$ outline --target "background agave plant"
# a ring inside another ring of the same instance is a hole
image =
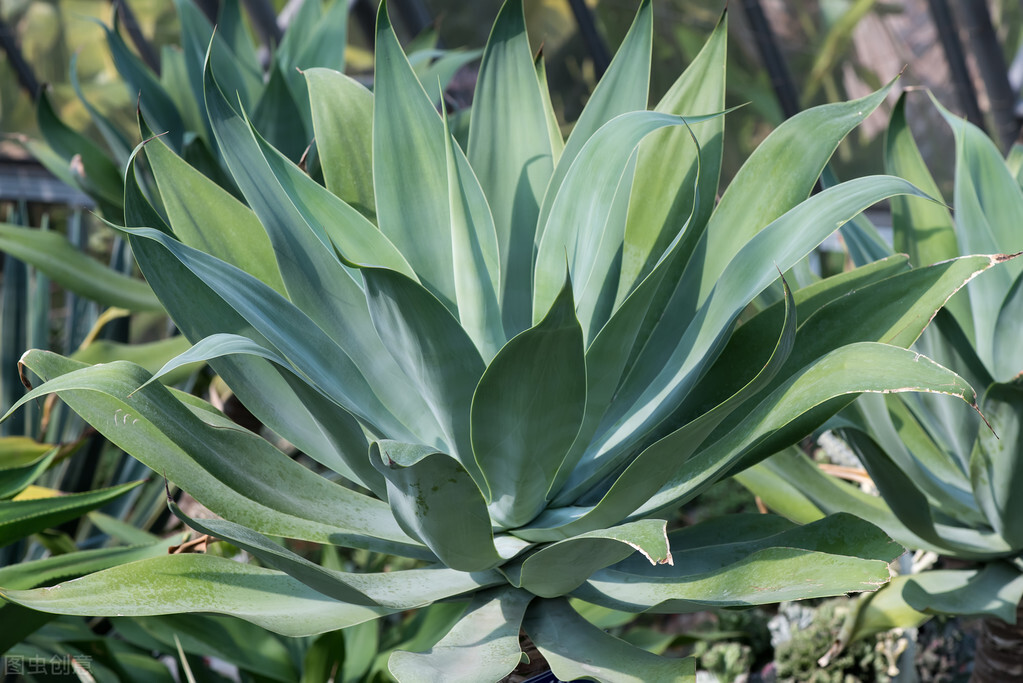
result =
[[[889,579],[887,564],[901,550],[875,527],[841,513],[802,528],[773,515],[730,518],[668,532],[668,516],[707,487],[801,437],[860,392],[933,391],[975,402],[969,385],[946,369],[907,349],[949,295],[995,259],[977,255],[909,272],[897,258],[798,290],[735,331],[736,321],[757,295],[840,225],[877,200],[922,192],[898,177],[864,177],[805,199],[838,142],[883,100],[887,88],[861,100],[813,109],[790,120],[761,145],[714,207],[723,128],[724,23],[654,111],[646,111],[651,37],[651,4],[642,2],[632,29],[566,142],[558,131],[544,83],[543,63],[529,52],[520,1],[504,5],[484,53],[466,142],[458,143],[402,52],[382,6],[378,19],[375,92],[332,70],[305,71],[323,187],[257,133],[236,93],[224,94],[210,49],[203,73],[203,95],[213,137],[244,203],[175,155],[160,137],[144,146],[156,183],[155,204],[141,191],[134,154],[125,177],[124,215],[133,252],[147,280],[194,347],[166,367],[207,360],[256,416],[317,463],[307,468],[196,397],[163,387],[138,366],[123,361],[90,366],[37,350],[23,356],[22,366],[45,381],[18,404],[53,391],[110,439],[223,517],[185,521],[250,552],[263,566],[203,555],[176,555],[132,563],[46,589],[2,592],[5,598],[32,608],[67,614],[153,615],[195,611],[228,613],[286,635],[314,634],[446,600],[460,601],[465,610],[428,652],[394,652],[388,666],[398,680],[485,680],[503,677],[519,663],[521,627],[562,679],[668,680],[692,671],[692,663],[662,659],[616,639],[586,621],[573,606],[581,601],[627,612],[675,612],[875,589]],[[409,570],[353,573],[318,565],[273,540],[280,537],[367,550],[421,561]],[[142,135],[150,138],[149,117],[141,112]]]
[[[1018,665],[1023,645],[1005,649],[1020,633],[996,622],[1017,623],[1023,591],[1023,507],[1023,474],[1020,430],[1023,402],[1020,387],[1023,359],[1019,339],[1023,264],[1014,259],[984,276],[950,301],[917,343],[917,349],[958,372],[974,386],[985,388],[979,405],[991,428],[973,411],[961,411],[934,394],[864,396],[832,423],[864,463],[882,498],[871,497],[826,476],[793,452],[777,456],[741,478],[774,509],[802,522],[839,510],[849,511],[884,528],[898,543],[971,563],[970,568],[937,570],[901,577],[874,600],[869,600],[850,636],[919,622],[931,614],[989,615],[1003,645],[1002,652],[979,648],[976,666],[977,680],[1000,680]],[[955,220],[945,206],[892,200],[896,247],[906,251],[916,266],[974,251],[1018,253],[1023,247],[1019,218],[1023,213],[1019,171],[1023,152],[1017,145],[1006,161],[981,129],[950,114],[934,101],[956,136]],[[888,167],[937,196],[939,191],[921,157],[905,120],[904,98],[893,111],[887,142]]]

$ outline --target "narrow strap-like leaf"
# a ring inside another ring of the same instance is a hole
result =
[[[992,429],[981,429],[970,458],[970,475],[977,502],[986,515],[989,523],[1013,548],[1023,547],[1023,460],[1019,457],[1023,439],[1023,388],[1017,383],[995,383],[986,390],[982,401],[983,411]]]
[[[48,381],[24,396],[16,407],[41,395],[55,392],[114,443],[160,474],[165,475],[216,513],[265,533],[325,543],[365,547],[429,558],[431,553],[400,531],[384,503],[334,483],[310,471],[289,458],[259,436],[240,429],[225,417],[206,412],[200,418],[157,382],[138,389],[149,376],[141,368],[122,362],[85,367],[49,353],[31,351],[23,360],[31,370]]]
[[[102,265],[76,248],[61,234],[55,231],[45,231],[0,223],[0,250],[28,263],[68,290],[105,306],[114,306],[135,311],[161,311],[164,307],[154,294],[150,286],[140,280],[128,277]]]
[[[175,234],[183,243],[211,254],[248,272],[283,294],[285,290],[269,238],[259,221],[250,209],[172,152],[159,137],[145,146],[146,156],[153,170],[168,219]]]
[[[542,204],[538,225],[538,242],[549,223],[555,200],[570,169],[586,145],[599,129],[620,114],[647,110],[653,30],[653,8],[650,0],[642,0],[633,22],[614,58],[595,89],[573,127],[552,177]],[[712,112],[687,112],[701,115]]]

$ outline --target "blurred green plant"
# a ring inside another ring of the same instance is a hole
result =
[[[714,207],[723,135],[725,20],[654,111],[646,111],[652,35],[651,3],[643,1],[627,38],[565,142],[551,110],[542,62],[529,51],[520,1],[503,7],[483,55],[464,151],[400,47],[383,5],[378,16],[374,93],[335,70],[304,70],[324,188],[259,134],[252,100],[235,100],[235,71],[221,72],[216,36],[210,42],[201,82],[210,137],[244,203],[173,153],[174,140],[152,139],[143,149],[156,180],[151,203],[138,184],[138,151],[128,159],[123,208],[128,238],[143,274],[193,347],[157,374],[197,360],[207,360],[259,420],[326,468],[327,477],[305,467],[199,398],[167,390],[141,367],[124,361],[91,366],[38,350],[24,354],[23,366],[44,381],[18,403],[55,392],[106,437],[193,495],[221,519],[195,519],[173,506],[189,526],[243,548],[268,568],[201,554],[165,556],[106,570],[49,590],[3,590],[12,602],[55,613],[147,616],[199,611],[230,614],[285,635],[306,636],[452,600],[463,610],[424,653],[407,643],[388,655],[388,670],[398,680],[497,680],[522,659],[521,627],[561,678],[671,680],[691,674],[694,662],[661,658],[604,633],[581,616],[568,597],[624,612],[678,612],[871,590],[889,580],[888,563],[901,550],[876,528],[841,513],[802,528],[770,514],[724,517],[668,533],[664,517],[715,483],[798,439],[861,392],[934,391],[975,403],[970,386],[946,369],[907,349],[948,296],[993,260],[979,255],[908,272],[899,258],[872,265],[792,293],[733,334],[735,323],[757,295],[838,227],[875,202],[900,194],[925,196],[905,180],[886,176],[860,178],[806,198],[839,141],[882,101],[887,88],[860,100],[811,109],[783,124],[756,150]],[[284,548],[274,537],[367,550],[416,560],[412,568],[377,572],[339,571]],[[149,140],[152,116],[143,93],[140,134]]]
[[[1016,625],[1023,596],[1023,396],[1020,381],[1023,371],[1020,313],[1023,307],[1023,262],[1001,255],[1002,264],[955,296],[916,343],[917,350],[956,370],[974,386],[985,388],[978,406],[990,425],[986,427],[977,413],[960,411],[934,394],[865,396],[832,423],[860,458],[881,495],[879,499],[837,482],[794,452],[780,454],[740,478],[773,509],[804,523],[839,510],[849,511],[884,528],[897,542],[969,563],[966,568],[934,570],[903,577],[866,602],[858,623],[849,625],[846,640],[894,626],[917,625],[931,614],[985,615]],[[934,100],[956,137],[955,219],[942,204],[924,205],[893,199],[894,243],[917,267],[970,252],[1014,254],[1023,249],[1019,218],[1023,213],[1023,194],[1019,182],[1023,148],[1016,147],[1006,160],[982,130],[948,112]],[[886,144],[888,168],[935,195],[940,196],[907,125],[904,94],[892,115]],[[997,680],[997,667],[1018,664],[1017,654],[1002,655],[1002,661],[987,661],[982,638],[976,680]]]

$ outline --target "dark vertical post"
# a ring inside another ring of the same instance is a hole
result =
[[[0,47],[6,54],[21,86],[30,93],[34,100],[40,92],[40,85],[34,73],[22,54],[15,38],[13,30],[0,18]]]
[[[967,66],[964,53],[947,0],[928,0],[931,15],[939,35],[939,38],[946,56],[953,82],[960,104],[965,112],[967,120],[983,128],[984,127],[983,116],[979,107],[976,93]]]
[[[126,0],[114,0],[114,4],[121,22],[144,62],[158,75],[160,74],[160,63],[158,55],[143,34],[134,13]]]
[[[763,63],[768,72],[775,93],[785,117],[790,118],[800,111],[798,92],[776,40],[772,29],[759,0],[743,0],[742,5],[754,36]]]
[[[243,0],[243,3],[262,42],[269,48],[271,43],[279,46],[283,33],[277,22],[277,16],[269,0]]]
[[[978,65],[988,98],[997,136],[1003,150],[1008,150],[1016,139],[1020,129],[1019,120],[1015,113],[1015,102],[1016,98],[1008,79],[1008,70],[1002,49],[992,23],[987,3],[981,0],[971,0],[967,2],[960,0],[956,9],[967,35],[970,47],[977,60]]]
[[[350,4],[350,12],[362,29],[371,47],[375,44],[376,17],[373,6],[369,0],[353,0]]]
[[[432,19],[429,13],[420,0],[389,0],[388,8],[395,14],[400,17],[401,21],[412,37],[417,36],[432,24]]]
[[[603,76],[611,62],[611,55],[609,50],[598,30],[592,13],[583,0],[569,0],[578,28],[594,64],[595,74],[598,80]]]

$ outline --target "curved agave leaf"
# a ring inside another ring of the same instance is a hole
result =
[[[510,337],[530,326],[533,255],[540,205],[553,171],[552,142],[548,125],[543,93],[539,86],[525,27],[521,0],[504,2],[483,55],[473,100],[467,155],[492,212],[500,257],[498,293],[506,336]]]
[[[976,396],[971,387],[956,374],[918,354],[901,348],[873,342],[859,342],[841,347],[809,365],[776,389],[721,439],[685,462],[658,494],[637,510],[636,514],[643,516],[690,499],[726,473],[744,469],[810,431],[809,423],[821,424],[821,411],[837,412],[834,398],[850,403],[857,393],[931,391],[958,397],[976,409]]]
[[[273,447],[265,440],[208,411],[194,413],[164,387],[156,383],[139,388],[148,377],[142,369],[124,362],[84,367],[50,353],[33,351],[26,354],[22,362],[47,382],[29,392],[11,410],[41,395],[54,392],[114,443],[183,488],[214,512],[265,533],[319,542],[362,547],[428,559],[433,555],[406,535],[395,524],[386,503],[355,492],[311,472]],[[245,454],[236,460],[223,459],[222,453]]]
[[[970,559],[983,560],[999,558],[1011,550],[996,534],[936,524],[935,529],[940,543],[931,543],[907,528],[904,522],[897,517],[883,498],[864,493],[858,489],[825,474],[796,449],[790,448],[775,455],[750,469],[735,475],[741,482],[762,499],[769,508],[797,521],[805,523],[813,521],[825,513],[850,512],[883,529],[905,547],[928,549],[941,554],[951,554]],[[917,510],[913,520],[923,519]],[[895,480],[892,490],[899,484]],[[786,496],[786,485],[790,487]]]
[[[0,501],[0,548],[32,534],[79,517],[89,511],[100,507],[138,486],[141,482],[131,482],[115,486],[82,493],[61,494],[50,497]]]
[[[844,593],[876,590],[891,578],[886,561],[853,557],[788,547],[772,547],[751,553],[735,563],[718,567],[710,572],[688,575],[683,582],[677,575],[646,576],[610,569],[600,570],[571,595],[586,601],[614,609],[632,612],[672,613],[701,611],[713,607],[746,607],[777,602],[789,599],[840,595]]]
[[[903,198],[892,200],[892,221],[894,246],[897,250],[908,254],[914,266],[924,266],[956,257],[960,254],[956,241],[954,222],[947,208],[941,204],[916,202]],[[885,158],[886,170],[892,174],[909,180],[933,197],[942,198],[941,193],[923,160],[907,122],[905,111],[907,93],[902,93],[891,113],[885,139]],[[966,307],[956,309],[957,320],[969,321],[960,314],[970,315]]]
[[[645,319],[660,312],[658,301],[662,286],[672,281],[674,270],[684,264],[684,250],[680,245],[691,221],[692,214],[653,269],[626,299],[596,336],[587,349],[586,357],[587,379],[587,393],[584,418],[575,442],[559,470],[549,496],[557,495],[552,503],[557,506],[573,502],[562,493],[564,484],[588,446],[629,365],[634,348],[642,345],[641,330]],[[692,208],[696,206],[698,185],[694,183]],[[695,161],[699,164],[700,155],[698,149]]]
[[[653,112],[639,111],[621,115],[594,134],[579,153],[576,162],[566,174],[558,195],[553,198],[544,230],[540,238],[534,276],[533,319],[536,323],[548,309],[562,286],[561,267],[567,251],[570,270],[578,292],[583,293],[589,288],[604,289],[603,276],[608,273],[624,238],[625,220],[612,224],[610,219],[617,188],[631,188],[631,178],[622,174],[636,147],[647,134],[664,127],[698,122],[715,116],[687,118]],[[585,330],[590,328],[588,317],[581,321]]]
[[[214,370],[224,378],[247,407],[266,425],[321,463],[340,472],[360,472],[356,478],[383,497],[385,489],[383,480],[369,464],[365,456],[368,449],[368,442],[360,427],[351,415],[304,383],[291,381],[287,373],[282,374],[269,363],[254,357],[233,356],[210,361]],[[163,247],[146,239],[128,236],[134,255],[148,282],[162,293],[169,312],[179,328],[190,340],[197,342],[209,335],[225,332],[243,333],[260,343],[264,341],[229,303],[214,292],[202,278],[175,260],[165,258]],[[126,212],[132,223],[155,226],[165,232],[170,232],[142,194],[130,165],[127,175],[125,202]]]
[[[1004,381],[1017,380],[1023,375],[1023,351],[1017,340],[1023,339],[1023,317],[1019,313],[1023,308],[1023,272],[1016,279],[1001,305],[995,324],[995,335],[993,345],[993,355],[994,363],[993,374]]]
[[[857,600],[840,633],[836,644],[843,648],[849,643],[897,628],[916,628],[929,620],[930,616],[914,609],[907,603],[903,595],[907,583],[913,579],[913,575],[901,575],[893,578],[890,583],[875,593],[864,594]]]
[[[653,577],[668,575],[679,577],[705,573],[744,559],[750,553],[773,547],[790,548],[890,562],[902,554],[903,549],[875,526],[850,514],[838,513],[809,524],[800,526],[773,516],[758,518],[753,514],[724,516],[671,532],[668,537],[674,562],[671,567],[656,567],[634,555],[611,569],[638,575]]]
[[[372,155],[373,96],[367,88],[344,74],[324,68],[313,68],[304,71],[310,100],[314,133],[326,188],[371,221],[376,220],[376,207],[373,188]]]
[[[99,22],[96,23],[103,29],[111,56],[118,73],[128,86],[133,99],[137,98],[140,111],[156,125],[161,132],[166,132],[171,145],[176,150],[181,151],[183,144],[183,137],[186,129],[177,104],[150,69],[145,64],[127,45],[118,30],[118,14],[115,10],[113,14],[113,25],[112,29]]]
[[[362,272],[365,280],[367,301],[373,324],[385,347],[409,378],[411,384],[423,398],[442,429],[446,442],[453,449],[451,455],[456,458],[486,495],[486,483],[473,456],[470,438],[469,416],[473,393],[485,369],[484,363],[471,339],[446,307],[421,285],[396,272],[378,268],[363,268]]]
[[[783,364],[791,351],[796,331],[796,322],[791,292],[785,287],[786,302],[785,315],[777,343],[771,357],[751,380],[730,397],[701,416],[645,449],[610,486],[609,490],[590,508],[574,507],[550,509],[536,521],[532,528],[516,532],[528,540],[553,540],[565,538],[573,534],[611,525],[623,519],[649,498],[666,479],[691,456],[726,417],[768,382]]]
[[[417,653],[400,651],[393,653],[388,660],[388,668],[397,680],[418,683],[475,683],[481,680],[499,680],[514,670],[522,655],[519,643],[519,629],[524,613],[533,596],[528,592],[508,587],[477,593],[465,614],[445,636],[426,652]]]
[[[573,442],[582,419],[586,393],[586,368],[584,359],[582,330],[575,315],[570,280],[566,279],[564,288],[545,318],[540,323],[512,339],[497,355],[483,374],[473,396],[470,416],[472,449],[489,487],[490,515],[494,522],[506,528],[514,528],[527,523],[544,508],[547,493],[564,458]]]
[[[499,245],[491,210],[470,164],[452,137],[445,114],[446,151],[453,257],[459,267],[455,269],[455,287],[459,320],[476,345],[485,362],[489,362],[506,341],[501,314],[499,295],[501,284]]]
[[[266,138],[273,141],[275,148],[290,160],[298,162],[312,141],[307,129],[310,124],[310,118],[307,94],[303,92],[300,99],[293,97],[285,74],[279,62],[273,62],[270,66],[268,81],[252,111],[253,126]],[[305,83],[300,74],[295,74],[292,79],[304,88]],[[211,122],[215,122],[215,118],[211,116]]]
[[[854,416],[863,418],[862,434],[846,429],[843,433],[868,467],[889,468],[893,462],[903,473],[903,483],[913,482],[913,487],[924,507],[916,514],[927,514],[927,500],[939,501],[944,511],[963,521],[969,520],[983,524],[983,517],[977,513],[968,476],[957,462],[946,452],[936,447],[921,424],[898,397],[865,396],[851,408],[847,415],[850,419]],[[908,513],[913,508],[908,501],[916,496],[908,493],[895,501],[900,495],[898,486],[891,486],[890,505],[905,505]],[[960,410],[962,421],[980,425],[979,417]],[[930,542],[937,542],[932,536]]]
[[[515,570],[501,569],[513,583],[542,598],[552,598],[567,594],[582,585],[595,571],[616,564],[638,552],[652,565],[673,564],[673,556],[668,544],[665,520],[641,520],[606,529],[588,532],[545,546],[526,558]]]
[[[982,130],[945,110],[932,96],[932,100],[955,134],[957,151],[955,194],[956,215],[960,228],[956,233],[961,253],[1010,253],[1023,251],[1023,240],[1016,229],[1018,216],[1023,215],[1023,191],[1006,167],[999,151]],[[973,336],[977,354],[992,372],[996,367],[993,350],[997,317],[1002,303],[1016,278],[1023,272],[1023,262],[1016,261],[1002,267],[976,283],[968,290],[974,325]]]
[[[691,131],[673,127],[653,133],[640,144],[623,249],[621,274],[616,300],[616,308],[633,289],[655,266],[680,228],[686,225],[692,214],[692,226],[686,239],[691,249],[712,211],[718,186],[723,148],[724,117],[704,122]],[[690,112],[715,112],[725,110],[725,78],[727,19],[726,11],[698,55],[679,77],[653,110],[682,116]],[[691,135],[697,139],[696,149],[691,144]],[[694,195],[688,190],[695,186]]]
[[[151,544],[77,551],[19,563],[0,568],[0,584],[4,589],[17,590],[29,589],[57,581],[76,577],[142,559],[167,555],[169,548],[184,541],[187,536],[180,534]]]
[[[427,447],[388,441],[372,443],[370,456],[372,463],[387,479],[389,504],[397,522],[406,533],[430,547],[446,566],[462,571],[482,571],[498,566],[503,560],[494,543],[494,537],[483,494],[459,462],[450,456]]]
[[[71,58],[68,74],[70,82],[75,93],[101,134],[117,165],[121,166],[126,163],[132,149],[132,144],[121,130],[115,126],[112,121],[101,113],[86,97],[82,89],[78,73],[78,61],[79,53],[76,52]]]
[[[6,437],[0,440],[0,500],[12,498],[36,481],[39,477],[51,464],[62,449],[38,443],[39,447],[48,449],[27,463],[19,466],[15,464],[17,458],[7,457],[17,452],[6,452],[6,443],[9,439],[18,437]],[[35,442],[25,439],[35,446]]]
[[[28,263],[68,290],[105,306],[123,308],[133,311],[163,311],[163,306],[145,282],[126,276],[103,265],[89,257],[76,248],[60,233],[27,228],[0,222],[0,250]]]
[[[571,607],[566,599],[535,600],[528,609],[522,626],[550,665],[555,675],[564,680],[576,680],[584,677],[607,683],[643,683],[647,681],[660,681],[675,683],[687,683],[695,680],[695,659],[689,658],[680,660],[664,658],[633,646],[590,624]]]
[[[986,615],[997,617],[1008,623],[1014,623],[1017,606],[1023,598],[1023,575],[1014,566],[999,562],[992,562],[977,570],[934,570],[914,575],[905,585],[902,594],[908,604],[916,610],[931,614]]]
[[[538,243],[550,223],[555,201],[571,169],[582,151],[599,129],[619,115],[647,109],[653,30],[653,12],[650,0],[642,0],[632,25],[604,75],[589,98],[566,143],[544,196],[538,223]],[[534,293],[534,321],[537,315]],[[626,186],[631,186],[631,175]]]
[[[253,275],[285,296],[286,292],[270,241],[260,222],[251,210],[226,191],[172,152],[159,137],[144,146],[147,159],[153,171],[163,204],[176,237],[187,245],[204,251]],[[144,119],[140,119],[144,137],[149,137],[149,131]]]
[[[778,301],[741,324],[730,337],[725,347],[693,392],[706,405],[713,405],[732,393],[765,364],[772,350],[761,341],[781,325],[785,314],[785,301]],[[862,292],[870,285],[910,269],[906,255],[896,255],[825,279],[794,291],[795,317],[800,321],[806,321],[817,314],[824,306],[829,305],[854,292]],[[797,354],[803,355],[803,347],[797,344]],[[812,336],[804,341],[813,341]]]
[[[329,224],[337,221],[337,215],[307,210],[304,216],[284,188],[278,184],[249,126],[228,104],[213,77],[208,59],[205,74],[206,101],[213,128],[232,173],[270,235],[290,298],[302,310],[301,315],[308,328],[311,319],[335,341],[344,345],[342,365],[364,378],[355,381],[367,388],[366,374],[373,378],[380,404],[387,406],[381,415],[386,425],[396,413],[414,425],[421,438],[434,439],[437,431],[421,418],[428,415],[417,395],[403,390],[406,380],[398,367],[379,351],[379,341],[373,332],[363,291],[352,275],[341,268],[331,250],[322,248],[330,242],[318,227],[321,219]],[[313,197],[328,203],[334,198],[328,192],[311,190],[306,182],[307,201],[301,203],[308,208]],[[409,438],[402,428],[399,432],[382,432]],[[403,263],[399,253],[387,256]],[[348,218],[359,218],[355,211],[350,211]],[[301,182],[291,174],[289,182]]]
[[[287,159],[262,138],[256,131],[252,130],[252,134],[277,181],[287,195],[280,198],[292,203],[321,244],[333,247],[346,264],[386,267],[404,274],[414,280],[418,278],[405,258],[381,232],[356,210],[326,190]]]
[[[704,256],[696,300],[698,305],[709,296],[718,279],[734,265],[733,257],[759,232],[805,199],[841,140],[879,106],[895,81],[876,92],[858,100],[815,107],[793,116],[773,131],[745,162],[722,196],[706,228],[704,246],[698,247]],[[778,263],[778,268],[785,272],[791,266]],[[775,173],[778,168],[788,169],[786,173]]]
[[[444,125],[431,100],[419,82],[398,42],[390,23],[385,3],[381,3],[377,16],[373,138],[373,173],[378,222],[381,230],[409,260],[425,286],[451,311],[455,311],[454,265],[451,246]]]
[[[678,324],[671,306],[666,309],[660,325],[654,331],[618,391],[611,409],[602,419],[603,434],[591,444],[568,484],[572,489],[581,492],[615,468],[636,444],[637,437],[656,427],[675,409],[718,353],[733,322],[745,306],[777,276],[777,272],[789,269],[841,223],[877,201],[898,194],[920,195],[919,190],[902,180],[884,176],[860,178],[829,189],[807,200],[756,234],[736,255],[682,336],[672,326]],[[686,291],[686,280],[684,276],[679,291]]]
[[[346,627],[398,611],[387,608],[345,604],[324,596],[284,573],[205,554],[177,554],[142,560],[111,568],[49,588],[22,591],[2,590],[0,596],[21,605],[57,614],[95,616],[146,616],[192,612],[209,612],[234,616],[285,636],[306,636]]]
[[[70,167],[74,186],[78,187],[95,199],[104,215],[114,220],[121,218],[120,198],[123,194],[122,180],[117,166],[97,144],[61,121],[54,110],[45,89],[39,93],[37,104],[37,120],[40,131],[53,152],[63,161],[63,166]]]
[[[379,433],[409,435],[408,430],[384,405],[351,357],[298,308],[252,276],[206,254],[183,245],[160,231],[148,228],[134,229],[123,228],[123,232],[131,236],[134,251],[138,254],[140,240],[152,241],[192,272],[234,311],[234,317],[241,316],[277,350],[288,349],[285,357],[326,392],[342,407]],[[152,272],[143,263],[147,259],[143,255],[139,261],[144,273]],[[161,261],[168,261],[165,254]]]
[[[398,609],[412,609],[424,606],[436,600],[445,599],[502,582],[502,577],[496,572],[479,572],[471,574],[442,567],[435,567],[375,573],[353,573],[334,570],[314,563],[290,551],[251,529],[225,520],[213,519],[193,519],[184,514],[177,505],[171,502],[171,508],[175,515],[196,530],[226,541],[249,552],[270,567],[282,571],[321,593],[338,601],[367,606],[381,606]]]
[[[970,477],[977,502],[986,515],[988,522],[1012,548],[1023,548],[1023,456],[1020,449],[1023,444],[1023,386],[1016,383],[1010,384],[995,383],[986,390],[982,400],[983,409],[991,429],[981,429],[970,457]]]

